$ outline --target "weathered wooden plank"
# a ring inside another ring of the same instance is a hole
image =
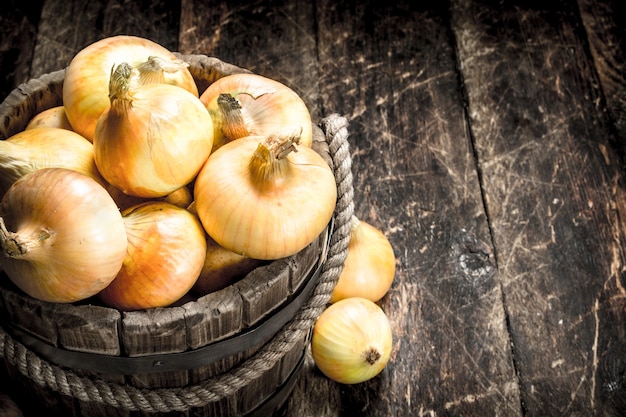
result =
[[[239,292],[243,301],[243,306],[242,319],[244,327],[251,327],[258,323],[265,318],[278,306],[284,303],[289,295],[289,265],[286,261],[281,260],[258,268],[249,273],[244,280],[239,281],[233,285]]]
[[[202,297],[195,302],[183,305],[182,307],[185,311],[185,318],[188,335],[188,341],[190,349],[196,349],[239,332],[242,330],[243,326],[242,320],[243,302],[238,290],[233,286],[229,286],[217,292],[211,293]]]
[[[624,3],[616,0],[607,1],[595,0],[579,0],[578,3],[581,17],[587,36],[600,83],[606,100],[606,104],[617,131],[617,140],[620,144],[622,153],[626,147],[626,89],[626,14],[624,8]]]
[[[3,290],[2,297],[2,317],[8,321],[12,326],[28,335],[36,335],[37,338],[53,346],[58,346],[59,340],[59,336],[57,328],[54,321],[55,311],[60,308],[59,304],[53,303],[41,302],[30,297],[25,296],[23,292],[15,287],[10,283],[3,283],[7,288]],[[2,272],[0,276],[3,279],[8,281],[10,279]]]
[[[610,141],[610,127],[606,122],[596,74],[592,65],[575,3],[564,1],[531,2],[523,6],[503,3],[497,9],[482,1],[453,1],[451,9],[461,68],[466,85],[470,119],[497,256],[521,389],[521,398],[526,416],[567,415],[623,415],[624,405],[616,391],[623,390],[626,355],[623,324],[626,319],[626,295],[624,279],[624,239],[619,225],[624,207],[622,173]]]
[[[184,352],[188,349],[187,330],[185,320],[185,310],[181,307],[169,307],[144,310],[136,312],[124,312],[122,320],[121,342],[124,354],[131,357],[155,354],[162,354]],[[189,376],[187,370],[183,369],[179,371],[162,372],[140,375],[129,375],[133,385],[141,388],[168,387],[177,387],[187,385]]]
[[[467,83],[471,132],[466,131],[446,6],[428,5],[312,2],[292,1],[278,2],[183,2],[182,31],[166,42],[188,41],[186,52],[211,54],[298,85],[318,116],[338,111],[350,117],[359,215],[386,230],[398,254],[398,276],[390,295],[381,303],[392,319],[397,342],[391,364],[379,378],[361,386],[345,387],[331,382],[316,371],[310,359],[284,415],[320,416],[360,414],[367,415],[520,415],[520,403],[527,415],[616,415],[625,408],[626,349],[624,260],[624,200],[621,167],[611,146],[624,139],[621,95],[624,35],[617,2],[578,1],[582,20],[573,2],[453,2],[454,28],[458,43],[462,77]],[[77,1],[50,1],[39,45],[51,60],[34,64],[33,74],[42,74],[48,61],[57,69],[89,39],[97,39],[105,26],[151,34],[150,12],[121,13],[128,2],[92,2],[80,10]],[[0,48],[1,73],[8,78],[30,66],[32,45],[27,38],[3,36],[1,45],[14,54],[19,49],[19,61],[6,70],[5,50]],[[521,401],[514,381],[501,298],[506,301],[522,389]],[[494,253],[485,219],[472,151],[476,151],[496,248]],[[585,30],[598,73],[585,53]],[[62,9],[56,13],[51,5],[75,9],[76,18]],[[236,406],[237,399],[215,406],[218,410]],[[36,26],[30,16],[26,24],[32,32]],[[497,257],[499,270],[493,273],[493,257]],[[12,13],[3,7],[0,18]],[[475,150],[468,142],[475,135]]]
[[[122,34],[141,36],[152,40],[173,51],[178,50],[178,34],[180,15],[180,3],[164,0],[153,1],[145,0],[133,2],[118,0],[85,1],[77,0],[45,0],[41,13],[41,24],[38,29],[36,46],[33,54],[31,77],[36,77],[42,74],[66,67],[76,53],[86,46],[104,37]]]
[[[467,130],[452,37],[448,27],[447,4],[435,7],[417,2],[403,1],[385,5],[378,2],[321,2],[316,5],[321,107],[325,113],[338,112],[345,114],[350,121],[356,212],[358,216],[383,230],[389,238],[397,254],[397,273],[391,292],[380,302],[391,320],[395,340],[391,363],[379,376],[364,384],[345,386],[327,382],[308,364],[308,370],[289,402],[287,415],[342,415],[356,409],[369,416],[407,415],[520,415],[521,411],[500,290],[497,278],[470,137]],[[311,414],[298,413],[302,408]],[[326,398],[334,402],[327,407]]]
[[[237,289],[233,286],[229,286],[221,290],[202,297],[196,302],[184,305],[188,341],[191,349],[196,349],[240,332],[243,328],[242,314],[243,310],[243,301]],[[251,355],[247,352],[236,354],[232,351],[232,355],[218,361],[214,361],[206,366],[200,367],[189,371],[190,382],[195,383],[205,380],[213,376],[226,372],[233,367]]]
[[[16,0],[5,0],[0,9],[0,74],[0,98],[4,99],[14,88],[30,79],[31,60],[36,41],[37,31],[43,0],[20,1]]]
[[[181,307],[169,307],[127,312],[123,313],[121,338],[123,353],[129,357],[157,354],[184,352],[188,347],[185,320],[185,310]]]
[[[94,305],[85,305],[78,308],[72,305],[59,304],[55,310],[52,318],[58,331],[59,346],[67,350],[117,356],[121,354],[119,342],[118,330],[121,314],[116,310]]]

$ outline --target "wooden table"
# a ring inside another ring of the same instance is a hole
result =
[[[288,84],[300,94],[316,117],[339,113],[349,120],[357,215],[387,233],[397,255],[397,274],[392,289],[380,303],[392,321],[395,340],[391,361],[382,374],[369,382],[348,387],[329,381],[316,370],[310,357],[283,412],[290,416],[626,416],[626,194],[624,170],[626,135],[626,26],[620,1],[518,1],[456,0],[432,2],[402,0],[397,2],[281,0],[244,2],[150,1],[9,0],[0,7],[0,92],[3,98],[19,83],[65,66],[77,51],[102,37],[123,33],[147,37],[179,52],[211,55]]]

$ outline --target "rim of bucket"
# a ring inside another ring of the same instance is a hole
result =
[[[129,375],[186,370],[190,370],[205,366],[253,347],[266,342],[291,320],[308,299],[317,283],[326,258],[334,222],[332,218],[324,233],[322,251],[316,263],[306,274],[306,284],[283,305],[272,312],[270,317],[230,337],[216,341],[202,347],[182,352],[163,353],[141,356],[119,356],[70,350],[57,347],[9,323],[3,325],[13,338],[35,353],[54,364],[68,368],[99,372],[105,374],[116,374]]]

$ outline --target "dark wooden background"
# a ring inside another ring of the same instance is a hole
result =
[[[288,84],[302,95],[315,117],[339,113],[349,118],[356,194],[356,215],[385,231],[397,254],[397,275],[390,293],[380,302],[393,324],[394,346],[391,361],[381,375],[363,385],[343,386],[322,377],[309,359],[284,412],[290,416],[626,416],[626,320],[624,147],[626,141],[625,22],[623,1],[578,0],[504,1],[474,0],[380,2],[375,0],[167,1],[4,0],[0,8],[0,94],[3,98],[19,83],[65,66],[78,50],[103,37],[122,33],[143,36],[179,52],[211,55]]]

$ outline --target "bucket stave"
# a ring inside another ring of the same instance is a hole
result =
[[[351,164],[347,139],[347,120],[333,114],[314,127],[314,147],[328,162],[335,173],[338,190],[338,199],[333,220],[325,232],[300,253],[259,267],[235,284],[197,299],[186,300],[170,307],[133,312],[123,312],[86,302],[68,305],[41,302],[24,295],[3,276],[0,287],[0,353],[12,378],[20,383],[29,394],[39,399],[43,410],[59,410],[60,415],[201,415],[205,416],[266,415],[280,406],[290,391],[301,367],[314,321],[328,302],[346,256],[353,203]],[[64,71],[57,71],[20,86],[0,106],[0,139],[21,131],[33,114],[60,104]],[[228,74],[248,71],[213,58],[200,55],[178,55],[188,62],[200,92],[217,79]]]

